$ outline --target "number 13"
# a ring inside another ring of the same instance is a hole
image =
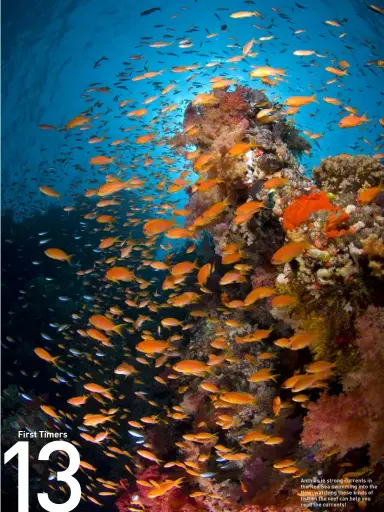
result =
[[[69,457],[69,464],[66,470],[57,472],[57,481],[65,482],[69,487],[71,493],[69,498],[65,503],[59,504],[52,502],[49,498],[47,493],[38,493],[38,500],[42,508],[48,512],[70,512],[76,508],[81,499],[81,487],[79,483],[73,476],[78,470],[80,463],[80,456],[78,450],[68,442],[64,441],[54,441],[49,443],[40,450],[38,460],[48,460],[53,451],[65,451]],[[29,512],[29,441],[19,441],[12,446],[4,455],[4,464],[7,464],[14,456],[19,455],[18,482],[18,512]]]

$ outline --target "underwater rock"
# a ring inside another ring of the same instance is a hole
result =
[[[283,162],[277,157],[272,154],[263,154],[258,158],[257,163],[258,168],[262,170],[265,174],[272,174],[282,169],[284,166]]]

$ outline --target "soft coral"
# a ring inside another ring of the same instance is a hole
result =
[[[317,211],[324,210],[335,212],[340,210],[340,208],[332,204],[327,197],[326,192],[320,191],[322,192],[313,192],[308,195],[303,194],[292,202],[283,212],[283,226],[285,230],[292,230],[299,226],[307,220],[311,214]]]

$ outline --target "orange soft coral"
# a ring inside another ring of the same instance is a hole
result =
[[[341,209],[333,205],[328,199],[325,192],[319,192],[317,193],[313,192],[308,195],[302,195],[291,203],[283,212],[283,226],[285,230],[292,230],[304,223],[312,213],[321,210],[327,210],[333,212],[338,211]]]

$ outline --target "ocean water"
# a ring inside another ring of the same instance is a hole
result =
[[[349,77],[341,83],[337,82],[326,89],[328,96],[341,98],[343,102],[377,121],[383,101],[382,74],[379,68],[366,62],[382,58],[383,39],[382,16],[369,10],[363,1],[280,2],[276,7],[286,18],[280,18],[270,5],[263,13],[265,18],[230,19],[228,13],[242,6],[234,2],[163,2],[162,9],[147,16],[139,16],[142,12],[155,6],[149,3],[88,1],[3,2],[2,45],[3,68],[2,121],[3,153],[2,157],[3,207],[11,206],[17,211],[38,211],[51,204],[35,190],[48,176],[49,182],[62,196],[63,205],[71,201],[71,192],[82,188],[85,175],[71,169],[74,163],[87,168],[87,150],[70,150],[70,163],[54,164],[54,160],[69,153],[65,133],[47,132],[38,129],[39,124],[45,123],[60,127],[88,106],[81,94],[95,81],[112,88],[118,73],[124,71],[124,60],[136,65],[135,69],[165,70],[158,81],[165,86],[177,79],[179,92],[174,99],[182,105],[174,115],[175,121],[181,121],[183,108],[192,98],[184,75],[178,76],[168,71],[171,66],[223,61],[238,52],[226,46],[232,42],[241,46],[251,39],[273,35],[273,39],[253,48],[260,53],[252,62],[236,66],[233,77],[242,85],[250,85],[248,65],[269,65],[285,69],[290,79],[267,91],[273,96],[283,99],[292,94],[321,94],[321,88],[334,76],[323,69],[333,61],[347,60]],[[380,133],[380,126],[377,122],[364,125],[360,130],[339,130],[336,125],[340,117],[336,108],[319,100],[297,116],[297,123],[300,129],[325,135],[314,143],[311,157],[304,158],[303,163],[309,170],[324,157],[342,152],[354,154],[372,154]],[[111,100],[118,94],[120,99],[140,100],[145,94],[152,95],[152,84],[143,81],[135,83],[127,81],[127,90],[114,89],[109,95],[99,95],[104,107],[113,109],[108,118],[108,136],[118,138],[123,119],[113,117],[119,111]],[[195,46],[184,50],[176,49],[176,44],[161,49],[149,48],[146,42],[162,40],[165,34],[177,38],[192,37]],[[327,58],[297,57],[291,53],[300,50],[314,50]],[[195,79],[198,91],[208,90],[210,73]],[[244,10],[264,9],[257,3],[244,3]],[[335,27],[324,24],[326,20],[339,20],[343,26]],[[130,61],[129,57],[134,54],[142,54],[142,61]],[[109,58],[94,69],[94,63],[104,56]],[[217,37],[206,39],[207,33],[218,33]],[[254,23],[269,29],[254,29]],[[306,30],[302,34],[294,35],[295,30]],[[220,29],[223,25],[229,26],[225,32]],[[177,57],[166,55],[175,52]],[[217,11],[224,7],[229,11]]]
[[[149,242],[142,228],[147,219],[171,219],[173,210],[187,208],[191,186],[199,176],[193,172],[193,163],[173,154],[164,144],[183,130],[184,112],[197,95],[210,92],[213,77],[222,76],[235,82],[228,90],[241,86],[261,89],[276,106],[292,96],[317,96],[290,118],[312,147],[298,156],[301,173],[308,177],[323,158],[341,154],[383,157],[383,127],[384,2],[375,0],[376,11],[362,0],[249,2],[188,0],[153,2],[82,0],[5,0],[2,5],[2,335],[3,445],[7,450],[16,440],[16,431],[42,429],[64,432],[77,443],[83,459],[98,468],[92,476],[114,482],[114,494],[102,497],[98,494],[106,490],[82,472],[79,477],[85,497],[76,510],[87,511],[99,507],[89,497],[101,502],[106,511],[118,511],[115,503],[124,486],[134,485],[133,471],[139,474],[149,461],[131,463],[131,456],[122,456],[85,441],[81,433],[96,435],[97,429],[84,429],[84,414],[116,407],[118,416],[110,444],[134,454],[140,448],[128,422],[159,413],[162,419],[153,434],[153,451],[166,452],[163,443],[176,442],[186,431],[183,426],[166,423],[168,409],[181,401],[182,391],[155,385],[154,377],[168,377],[171,365],[158,371],[150,357],[142,362],[134,346],[146,335],[165,339],[176,332],[181,338],[178,350],[194,359],[199,356],[198,343],[203,334],[212,335],[204,315],[207,311],[219,315],[223,305],[210,297],[223,298],[218,279],[229,269],[220,262],[217,242],[207,233],[193,240],[157,238]],[[197,291],[195,270],[213,261],[216,278],[194,317],[186,309],[173,307],[162,284],[167,274],[148,265],[155,261],[168,265],[195,262],[184,289]],[[41,511],[35,492],[50,491],[59,503],[67,499],[51,478],[51,491],[44,482],[53,472],[37,462],[38,449],[45,443],[37,443],[32,452],[30,511]],[[119,201],[112,208],[97,211],[95,197],[83,197],[104,184],[109,174],[124,180],[138,179],[144,183],[136,189],[105,198]],[[128,329],[122,337],[106,329],[113,347],[90,340],[88,321],[92,314],[105,314]],[[112,390],[118,404],[91,400],[81,409],[68,407],[68,399],[85,394],[82,381],[86,378]],[[235,482],[237,503],[248,504],[239,489],[241,467],[212,462],[204,470],[210,478]],[[4,468],[3,502],[6,510],[17,510],[16,461]],[[114,264],[130,266],[141,281],[106,282],[106,271]],[[284,70],[273,85],[248,76],[254,65]],[[296,410],[290,418],[289,436],[299,443],[303,412]],[[343,130],[337,123],[352,112],[368,119],[359,126]],[[124,378],[113,370],[124,361],[140,368],[139,376]],[[59,359],[56,367],[33,352],[40,346]],[[70,262],[46,257],[47,248],[61,248]],[[67,130],[66,124],[82,113],[92,122]],[[105,252],[99,248],[101,238],[119,237],[114,248]],[[100,155],[116,157],[111,165],[91,165],[90,159]],[[230,18],[231,12],[259,10],[263,17]],[[188,182],[172,193],[166,190],[186,170]],[[357,469],[369,463],[366,451],[351,457]],[[115,224],[97,224],[93,218],[104,213],[116,217]],[[314,454],[299,452],[313,474],[323,468],[312,465]],[[147,132],[155,133],[155,143],[139,145],[135,140]],[[238,62],[230,62],[253,39],[252,51]],[[60,420],[42,412],[44,403],[59,411]],[[169,330],[161,322],[165,316],[183,323]],[[251,315],[244,320],[260,329],[270,328]],[[283,362],[282,379],[298,369]],[[156,77],[137,81],[131,79],[149,72],[160,72]],[[152,408],[136,394],[142,392],[158,404]],[[178,453],[174,445],[166,454],[166,461],[176,460]],[[124,244],[135,247],[124,259],[119,254]],[[43,194],[38,187],[51,187],[60,197]],[[310,363],[309,350],[297,359],[301,365]],[[144,107],[148,110],[143,117],[126,114]],[[191,66],[191,70],[178,73],[171,70],[177,66]],[[224,505],[205,510],[238,511]],[[340,106],[325,102],[324,96],[339,100]],[[340,392],[340,381],[332,383],[332,393]],[[196,482],[189,480],[188,492],[197,491]],[[90,137],[106,137],[100,143],[90,144]],[[345,76],[338,76],[324,68],[335,67]],[[311,56],[293,55],[299,50],[311,51]],[[173,366],[180,354],[170,354],[169,359]],[[159,41],[170,45],[155,48],[150,45]],[[147,105],[143,102],[154,95],[159,97]],[[296,457],[293,447],[285,456]],[[192,242],[196,247],[185,255]],[[110,307],[122,310],[111,314]],[[331,466],[332,477],[338,470]],[[66,462],[59,456],[54,462]]]

